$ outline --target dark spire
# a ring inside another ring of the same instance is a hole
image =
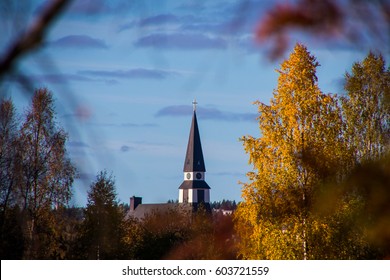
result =
[[[196,112],[196,107],[194,103],[194,109],[191,127],[189,138],[186,155],[184,165],[183,172],[193,172],[197,171],[204,172],[206,171],[204,161],[201,144],[197,121]]]

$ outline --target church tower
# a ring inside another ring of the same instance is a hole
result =
[[[196,210],[199,204],[204,204],[204,205],[208,211],[210,208],[210,188],[205,179],[205,174],[206,170],[203,155],[198,126],[196,114],[196,100],[193,103],[193,114],[191,127],[189,137],[183,170],[184,174],[184,180],[179,189],[179,203],[188,203],[192,205],[194,210]]]

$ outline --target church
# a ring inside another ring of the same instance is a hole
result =
[[[184,177],[183,181],[179,187],[179,192],[178,203],[142,204],[142,198],[133,196],[130,199],[130,209],[127,215],[129,217],[140,219],[153,212],[167,212],[172,209],[180,209],[180,211],[196,212],[201,205],[208,211],[210,211],[210,187],[205,180],[206,171],[201,142],[196,113],[196,107],[197,103],[194,99],[193,106],[193,111],[192,120],[184,163],[183,172]]]

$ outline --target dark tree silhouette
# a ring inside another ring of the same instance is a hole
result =
[[[96,259],[121,259],[123,247],[122,245],[123,229],[122,225],[124,217],[123,213],[118,205],[114,178],[105,171],[101,171],[97,176],[96,180],[91,185],[88,195],[88,202],[85,211],[85,219],[82,225],[79,243],[80,251],[77,258]]]
[[[28,110],[25,121],[22,125],[17,150],[17,161],[20,165],[18,169],[20,173],[16,173],[18,182],[20,199],[21,199],[20,205],[25,214],[25,230],[28,242],[28,246],[25,258],[34,258],[39,254],[41,249],[39,243],[39,223],[44,220],[49,218],[51,209],[56,208],[67,204],[71,196],[71,188],[75,174],[75,169],[67,155],[65,145],[67,138],[66,133],[56,125],[55,118],[54,103],[51,92],[44,88],[36,90],[34,95],[31,108]]]

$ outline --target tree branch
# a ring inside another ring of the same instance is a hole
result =
[[[46,33],[53,22],[59,15],[65,7],[71,0],[52,0],[46,7],[43,11],[31,25],[23,35],[18,38],[10,48],[3,58],[0,59],[0,78],[6,74],[6,73],[11,72],[17,60],[22,56],[33,50],[41,44]]]

